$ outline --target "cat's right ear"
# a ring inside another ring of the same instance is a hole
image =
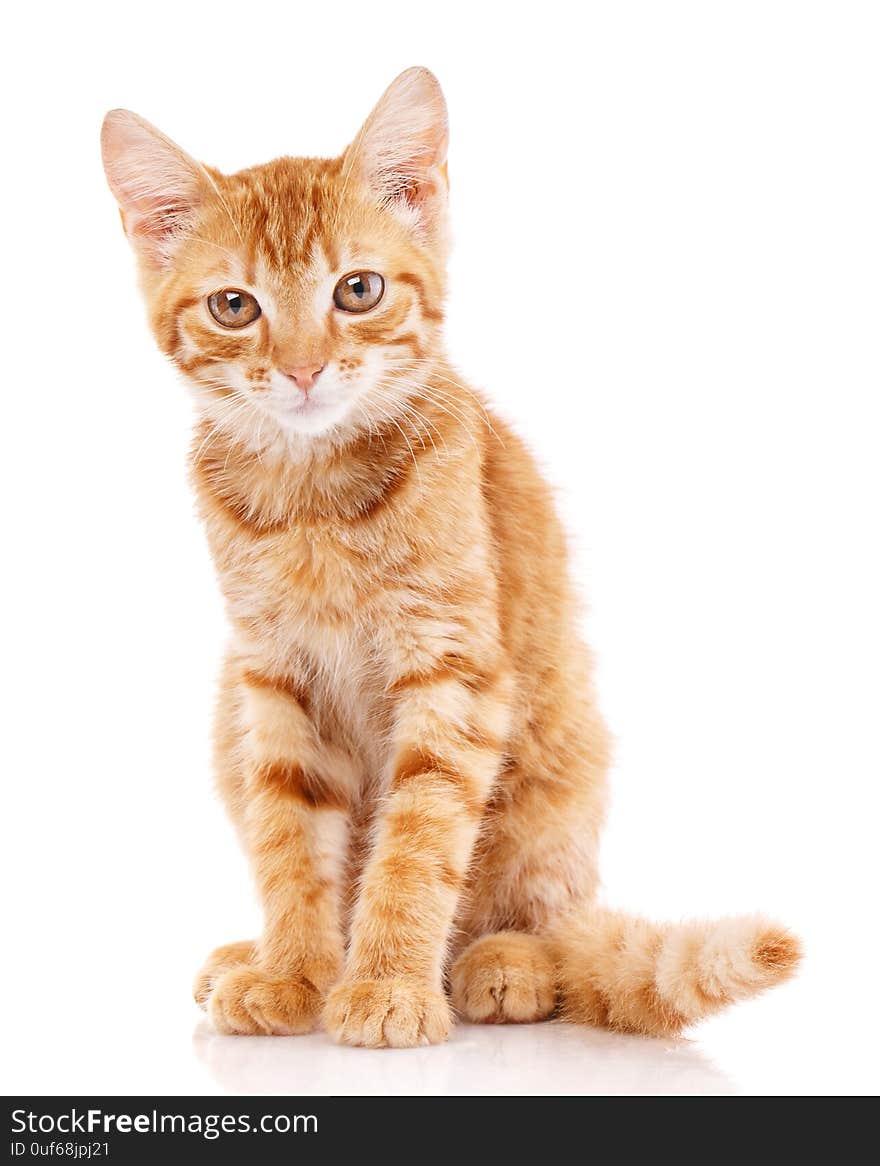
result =
[[[136,252],[151,265],[160,267],[167,264],[176,242],[189,226],[206,194],[206,175],[204,169],[150,123],[128,110],[116,109],[106,114],[101,133],[102,155],[107,181],[118,203],[125,231]]]

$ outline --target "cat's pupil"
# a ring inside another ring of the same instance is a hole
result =
[[[227,293],[227,306],[234,314],[240,312],[243,306],[242,297],[238,294]]]
[[[362,279],[356,277],[349,282],[349,286],[356,296],[362,298],[367,292],[367,288]]]

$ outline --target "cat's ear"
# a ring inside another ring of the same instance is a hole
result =
[[[135,250],[151,265],[162,266],[167,263],[177,240],[185,233],[206,193],[207,176],[203,168],[147,121],[127,110],[118,109],[107,113],[102,127],[101,142],[105,172],[110,187],[119,205],[125,231]]]
[[[431,233],[443,217],[447,191],[446,156],[448,141],[448,124],[446,104],[439,82],[428,69],[416,67],[404,71],[386,90],[345,155],[345,170],[356,170],[363,181],[383,203],[397,210],[417,229]]]

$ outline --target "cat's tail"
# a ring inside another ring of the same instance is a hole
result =
[[[656,1036],[675,1035],[732,1003],[747,998],[791,977],[801,958],[801,942],[786,929],[757,915],[713,921],[662,925],[597,906],[559,922],[550,935],[557,959],[561,1017],[572,1021]]]

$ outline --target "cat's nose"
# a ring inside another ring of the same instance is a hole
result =
[[[324,367],[324,364],[311,364],[300,366],[288,366],[283,369],[284,374],[294,381],[298,388],[305,392],[312,388],[318,376]]]

